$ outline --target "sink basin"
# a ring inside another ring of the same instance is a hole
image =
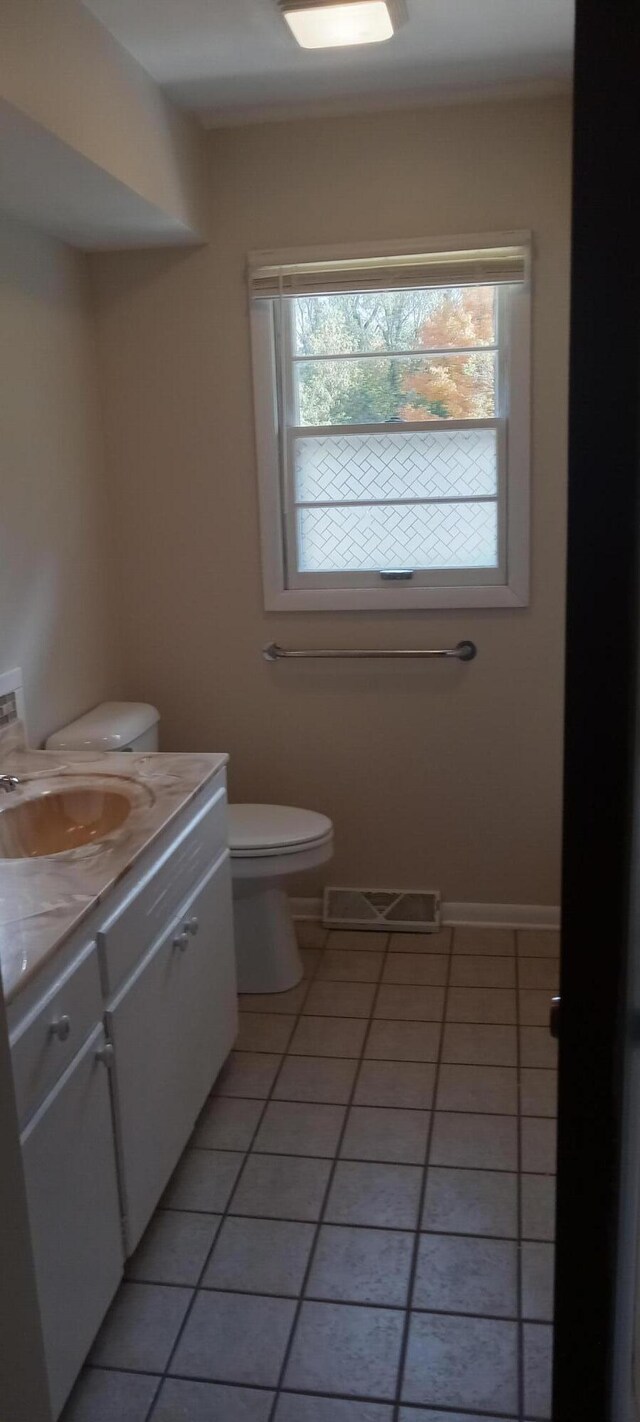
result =
[[[18,801],[0,804],[0,859],[18,859],[48,857],[67,853],[102,840],[123,826],[138,802],[147,800],[147,794],[133,783],[101,781],[74,784],[70,778],[48,788],[27,786],[25,796]]]

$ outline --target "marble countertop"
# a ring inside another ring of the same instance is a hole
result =
[[[18,859],[0,859],[0,972],[6,1000],[11,1001],[81,922],[128,871],[140,855],[229,758],[222,754],[33,751],[25,748],[19,723],[0,732],[0,774],[14,774],[23,783],[5,798],[13,805],[34,795],[38,781],[51,777],[69,779],[70,784],[80,778],[125,779],[131,784],[132,808],[124,824],[97,842],[55,856]]]

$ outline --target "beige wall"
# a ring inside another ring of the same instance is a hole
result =
[[[337,855],[329,874],[334,882],[439,887],[449,900],[551,904],[558,901],[566,425],[570,115],[565,99],[447,108],[236,129],[210,135],[211,190],[216,212],[214,241],[197,252],[92,256],[111,486],[118,520],[120,612],[126,643],[128,693],[159,703],[166,747],[227,749],[231,754],[231,789],[235,798],[277,800],[325,810],[336,821]],[[267,615],[262,610],[247,308],[243,269],[249,248],[474,233],[528,227],[535,233],[533,488],[533,591],[530,609],[446,613]],[[266,665],[259,654],[263,642],[389,646],[448,643],[473,636],[480,650],[474,665]]]
[[[86,258],[20,225],[0,220],[0,328],[2,332],[2,371],[0,389],[0,671],[23,667],[30,737],[32,744],[112,690],[113,646],[106,610],[110,577],[104,503],[103,462],[97,409],[95,347],[87,285]]]

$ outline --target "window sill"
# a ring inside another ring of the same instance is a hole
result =
[[[528,587],[517,588],[503,585],[451,586],[376,588],[338,588],[295,590],[265,591],[265,610],[277,612],[392,611],[408,610],[527,607],[529,602]]]

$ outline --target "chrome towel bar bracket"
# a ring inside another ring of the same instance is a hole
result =
[[[454,659],[465,662],[472,661],[477,655],[477,648],[474,642],[467,640],[462,640],[455,647],[444,649],[345,649],[323,650],[288,650],[273,642],[263,648],[263,656],[266,661],[273,662],[283,659],[325,659],[329,658],[350,659],[403,659],[407,658],[438,659]]]

